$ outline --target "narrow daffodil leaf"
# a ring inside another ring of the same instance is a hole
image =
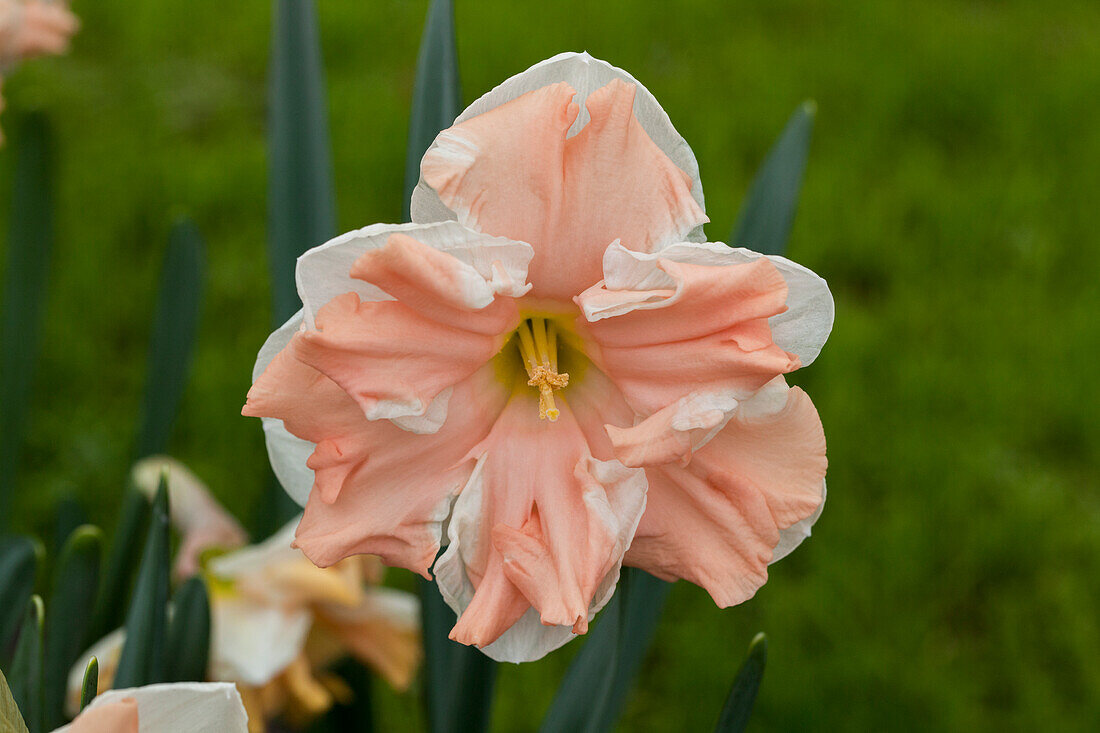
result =
[[[87,633],[98,588],[103,542],[103,534],[96,526],[84,525],[74,530],[63,546],[55,570],[52,589],[47,608],[44,660],[44,727],[51,731],[64,723],[63,711],[69,670],[91,641]]]
[[[478,733],[488,729],[490,709],[498,665],[477,649],[456,643],[447,637],[456,617],[441,595],[435,583],[422,579],[419,583],[425,657],[426,690],[429,730],[433,733]]]
[[[173,613],[169,623],[166,650],[166,682],[205,682],[210,642],[211,616],[206,584],[199,576],[193,576],[182,584],[173,596]]]
[[[457,733],[480,733],[489,729],[491,706],[498,668],[496,663],[481,652],[471,647],[459,645],[460,649],[453,655],[456,666],[454,677],[456,684],[451,705],[451,713],[453,720],[451,730]],[[448,639],[448,643],[455,644]]]
[[[0,315],[0,380],[0,533],[9,527],[19,458],[23,440],[28,397],[39,347],[42,310],[46,300],[48,270],[54,237],[53,214],[53,167],[54,149],[52,131],[45,116],[36,113],[27,115],[19,121],[11,142],[15,155],[14,174],[6,272]]]
[[[404,208],[404,221],[411,219],[409,209],[412,192],[419,180],[421,159],[439,132],[451,126],[461,109],[461,90],[452,0],[431,0],[419,50],[412,104],[406,162]]]
[[[147,532],[150,512],[150,502],[140,490],[130,486],[124,493],[117,526],[114,533],[104,573],[102,577],[88,638],[93,641],[102,637],[123,623],[125,605],[141,555],[142,542]]]
[[[21,536],[0,538],[0,621],[0,668],[8,669],[8,657],[15,637],[23,622],[27,605],[32,595],[35,583],[35,576],[41,550],[31,538]]]
[[[598,622],[591,631],[591,635],[569,668],[540,727],[541,733],[565,733],[573,731],[588,732],[598,730],[599,721],[604,717],[604,707],[610,697],[613,677],[617,669],[623,632],[625,611],[622,597],[625,581],[599,616]]]
[[[14,699],[6,678],[0,670],[0,730],[4,733],[28,733],[27,727],[20,711]]]
[[[766,254],[779,255],[784,254],[795,215],[803,173],[807,159],[816,111],[816,103],[807,100],[797,109],[774,145],[752,183],[729,242],[730,246],[747,248]]]
[[[735,678],[715,729],[715,733],[739,733],[745,730],[750,718],[753,707],[763,677],[767,654],[767,639],[764,633],[758,633],[750,644],[747,656]]]
[[[300,305],[295,286],[295,265],[297,257],[306,250],[325,242],[336,233],[336,209],[328,127],[324,72],[315,0],[274,0],[275,14],[270,62],[268,137],[269,170],[268,237],[272,284],[274,324],[279,326],[298,310]]]
[[[176,223],[170,234],[161,272],[158,300],[149,345],[144,399],[135,455],[141,457],[166,452],[176,414],[187,380],[200,315],[204,274],[204,245],[200,233],[191,221],[185,219]]]
[[[98,685],[99,667],[97,658],[93,655],[88,661],[82,681],[79,708],[81,711],[95,698],[98,693]]]
[[[620,715],[628,693],[652,640],[671,585],[635,568],[624,568],[616,594],[602,612],[588,639],[569,668],[544,721],[541,730],[545,733],[576,730],[599,732],[612,730]]]
[[[333,670],[334,674],[346,684],[351,694],[348,699],[337,702],[325,717],[316,721],[309,727],[309,733],[344,733],[351,731],[358,733],[371,733],[375,730],[374,719],[373,697],[371,687],[371,672],[362,664],[356,660],[349,658],[336,664]]]
[[[81,526],[89,523],[87,513],[79,499],[73,494],[69,493],[61,497],[57,503],[55,511],[53,553],[60,556],[65,544],[76,529]]]
[[[10,680],[11,692],[30,733],[40,733],[45,730],[43,726],[43,687],[42,682],[44,609],[42,599],[37,595],[33,595],[25,608],[25,613],[13,661],[10,670]]]
[[[166,479],[163,474],[153,502],[148,533],[137,578],[126,619],[126,637],[117,666],[113,687],[118,689],[162,682],[164,678],[169,582],[169,509]]]

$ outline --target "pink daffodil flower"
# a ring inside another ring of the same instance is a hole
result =
[[[585,54],[566,53],[544,61],[480,97],[426,151],[412,202],[412,224],[372,226],[340,237],[301,256],[295,276],[304,308],[268,339],[259,354],[244,414],[262,417],[272,464],[285,489],[306,508],[294,542],[322,567],[361,552],[433,578],[458,617],[450,638],[480,647],[493,659],[519,662],[538,658],[581,633],[613,593],[624,562],[668,579],[683,578],[702,585],[723,608],[747,600],[766,581],[768,564],[792,550],[807,534],[824,501],[825,440],[816,410],[801,389],[788,387],[783,375],[815,360],[831,329],[834,305],[824,280],[787,260],[705,241],[703,197],[695,157],[652,95],[629,74]]]

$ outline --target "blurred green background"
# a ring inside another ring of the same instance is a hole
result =
[[[773,568],[770,582],[744,606],[721,612],[699,588],[678,583],[622,723],[623,731],[709,730],[751,636],[762,629],[771,637],[769,663],[752,730],[1087,730],[1100,718],[1100,396],[1090,363],[1100,351],[1100,253],[1095,222],[1100,179],[1100,5],[1094,2],[633,2],[457,0],[459,50],[466,102],[525,67],[562,50],[586,50],[630,71],[657,96],[700,160],[712,239],[726,239],[750,178],[790,113],[806,97],[818,101],[817,126],[789,254],[828,279],[837,302],[836,330],[818,362],[796,377],[818,404],[830,443],[829,501],[811,541]],[[69,56],[30,63],[4,83],[9,109],[44,108],[59,136],[57,236],[14,524],[50,536],[54,502],[76,491],[94,519],[109,526],[133,448],[155,292],[170,221],[190,213],[207,238],[208,278],[196,359],[171,446],[235,513],[247,517],[266,480],[266,459],[259,423],[239,416],[256,351],[270,329],[265,235],[265,83],[271,21],[269,3],[77,1],[84,26]],[[320,6],[341,231],[400,217],[408,110],[425,0],[324,1]],[[579,642],[541,662],[502,670],[494,713],[495,731],[532,730]],[[380,692],[384,731],[420,729],[418,700]],[[0,149],[0,233],[10,217],[11,148]]]

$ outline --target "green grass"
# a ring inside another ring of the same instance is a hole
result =
[[[797,378],[818,404],[830,443],[830,500],[811,540],[772,570],[772,579],[753,601],[721,612],[700,589],[679,583],[627,712],[624,731],[709,730],[753,633],[769,633],[769,660],[752,730],[1087,730],[1100,718],[1100,399],[1091,360],[1100,350],[1100,249],[1094,221],[1100,178],[1100,6],[1093,2],[743,2],[618,3],[458,1],[457,22],[466,100],[558,50],[587,50],[629,70],[654,92],[699,157],[714,239],[725,239],[753,172],[791,111],[806,97],[818,100],[817,128],[789,254],[829,279],[837,302],[837,328],[818,362]],[[172,447],[237,514],[247,515],[264,482],[266,460],[258,423],[239,417],[255,352],[268,332],[270,318],[265,245],[264,97],[270,17],[265,3],[130,2],[99,0],[76,4],[85,25],[70,57],[28,65],[4,83],[10,109],[42,106],[60,130],[59,211],[43,343],[22,465],[16,523],[47,534],[53,501],[79,491],[95,520],[110,525],[133,446],[158,269],[170,223],[180,210],[193,216],[208,242],[206,301],[193,370]],[[408,102],[425,2],[321,3],[341,229],[400,218]],[[541,663],[502,669],[495,715],[496,731],[530,731],[574,648]],[[382,696],[388,729],[415,729],[416,699]],[[0,151],[0,201],[10,201],[11,150]]]

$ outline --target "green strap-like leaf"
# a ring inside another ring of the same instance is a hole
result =
[[[81,711],[95,698],[98,693],[98,687],[99,667],[97,658],[93,655],[87,663],[82,681],[79,708]]]
[[[314,0],[275,0],[275,16],[270,64],[268,137],[269,169],[268,234],[275,325],[282,325],[300,306],[293,275],[297,257],[308,249],[323,243],[336,233],[336,210],[329,138],[323,63]]]
[[[816,108],[815,102],[806,101],[795,111],[754,179],[729,242],[730,246],[747,248],[766,254],[779,255],[784,254],[796,211],[802,177],[808,155]]]
[[[169,624],[166,651],[166,682],[205,681],[210,643],[211,617],[206,585],[200,577],[194,576],[182,584],[173,597],[173,613]]]
[[[541,730],[545,733],[560,731],[610,731],[618,720],[627,696],[655,633],[671,585],[635,568],[624,568],[615,595],[607,606],[567,672],[544,721]]]
[[[20,711],[14,699],[6,678],[0,670],[0,733],[28,733],[27,727]]]
[[[62,550],[55,570],[53,587],[47,606],[44,666],[44,725],[47,730],[53,730],[64,722],[63,710],[69,670],[90,641],[87,633],[98,588],[103,540],[102,532],[96,526],[84,525],[76,529],[69,537]]]
[[[22,714],[30,733],[39,733],[44,730],[43,723],[43,687],[42,682],[44,609],[42,600],[39,596],[33,595],[25,608],[25,614],[15,655],[10,670],[10,682],[12,695]]]
[[[456,643],[448,638],[449,632],[455,622],[455,614],[447,605],[434,582],[421,579],[419,584],[422,616],[426,682],[425,689],[429,728],[432,733],[477,733],[488,729],[492,697],[497,671],[497,664],[477,649]]]
[[[54,537],[52,553],[59,556],[63,549],[65,544],[76,529],[81,526],[89,523],[87,514],[81,501],[73,494],[69,493],[61,497],[56,506],[54,524]]]
[[[745,730],[750,718],[753,707],[762,679],[766,663],[767,651],[767,639],[764,633],[758,633],[750,644],[747,657],[738,672],[726,701],[715,729],[715,733],[739,733]]]
[[[16,634],[22,623],[26,608],[34,589],[36,568],[40,550],[36,548],[35,541],[26,536],[0,538],[0,603],[0,668],[7,669]]]
[[[53,137],[47,119],[42,114],[29,114],[19,121],[11,143],[16,155],[6,275],[0,312],[0,371],[0,533],[10,526],[11,506],[23,437],[27,403],[40,337],[40,321],[46,297],[49,262],[54,237],[53,218]]]
[[[296,260],[305,251],[330,239],[336,233],[336,206],[331,157],[323,63],[315,0],[275,0],[269,79],[268,151],[269,163],[268,220],[268,249],[272,280],[273,322],[278,327],[297,311],[300,305],[295,283]],[[255,508],[252,527],[256,536],[266,536],[276,531],[301,510],[270,475],[267,486]]]
[[[139,457],[166,452],[176,414],[186,383],[200,317],[204,272],[204,245],[200,233],[191,221],[185,219],[178,222],[171,231],[162,267],[157,305],[149,345],[144,401],[135,454]]]
[[[169,589],[169,510],[166,479],[162,475],[152,507],[149,529],[134,591],[126,618],[126,638],[118,663],[113,685],[116,689],[141,686],[164,681],[167,618],[166,620]]]
[[[118,524],[114,533],[89,632],[89,639],[93,641],[99,639],[122,624],[126,602],[141,555],[142,542],[147,532],[151,504],[141,490],[131,487],[124,492]]]
[[[333,670],[336,676],[346,683],[351,693],[350,700],[336,703],[325,716],[315,721],[306,729],[308,733],[371,733],[374,729],[374,713],[371,686],[371,674],[365,666],[355,659],[347,658],[337,663]]]
[[[410,220],[409,206],[412,192],[419,179],[421,159],[439,132],[451,126],[461,109],[462,102],[453,6],[451,0],[431,0],[419,50],[412,104],[406,162],[404,208],[404,221]]]

